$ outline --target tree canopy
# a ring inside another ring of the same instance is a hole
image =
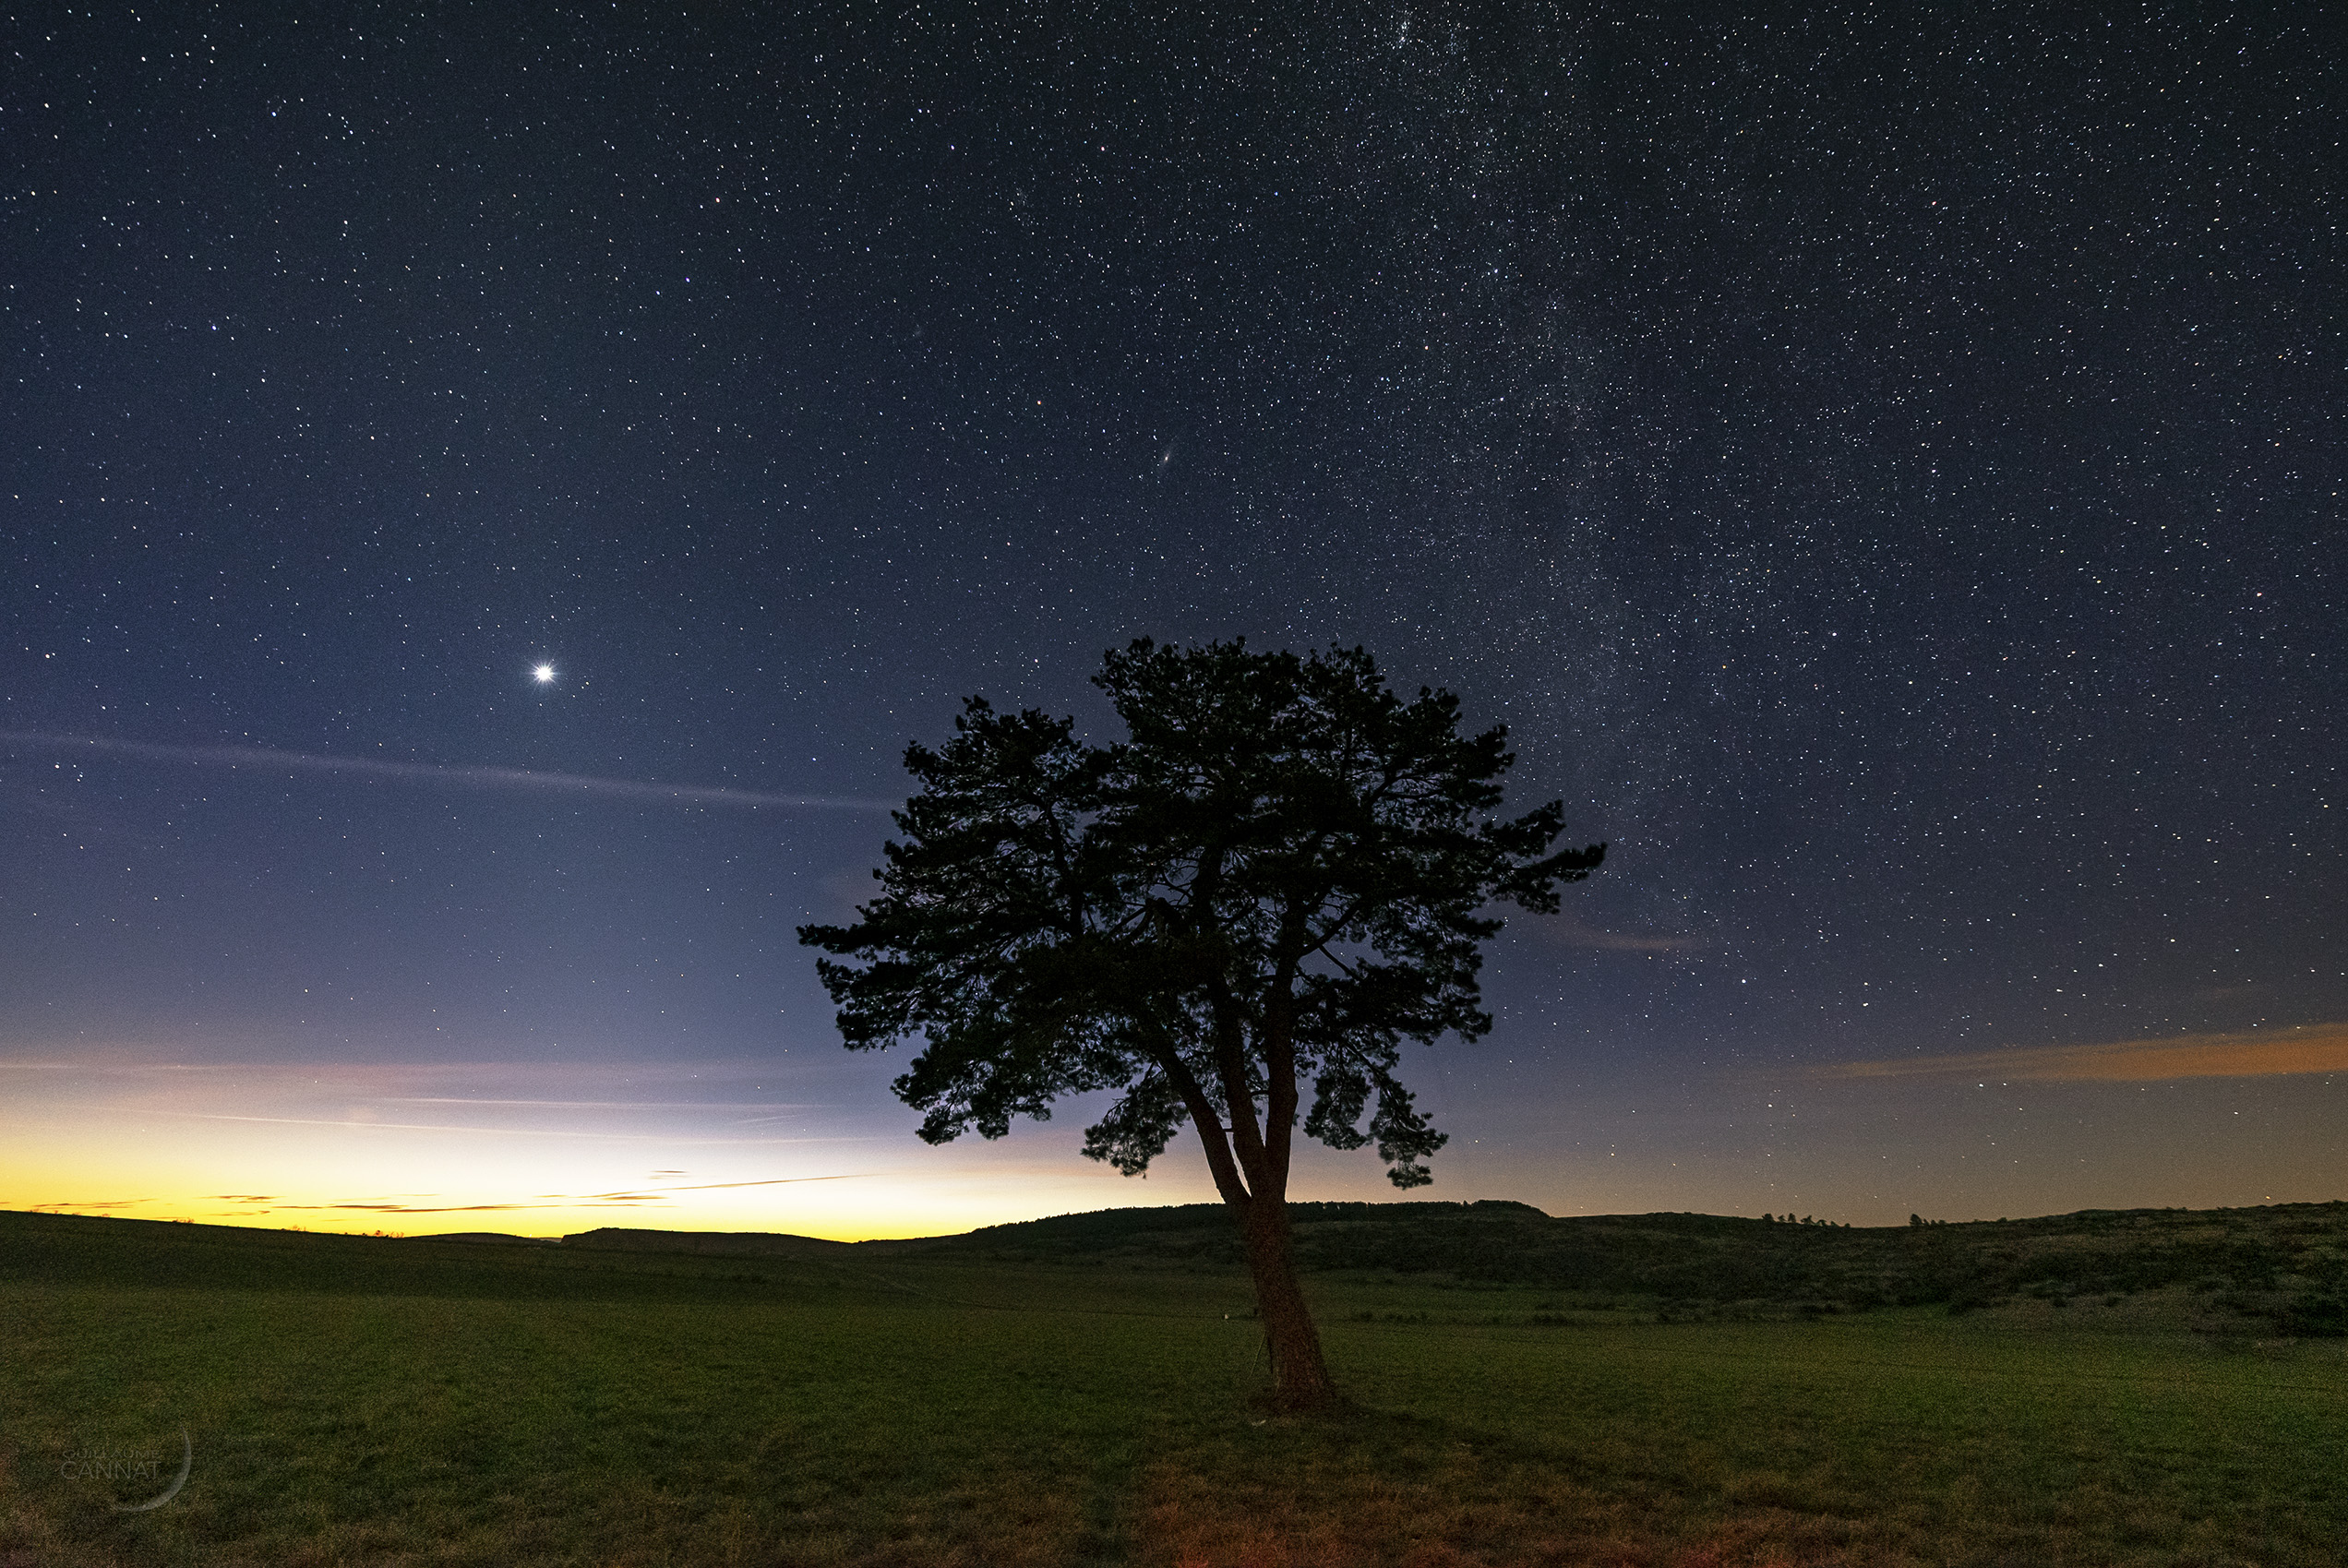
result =
[[[1599,865],[1603,845],[1557,851],[1562,806],[1499,820],[1500,779],[1513,761],[1502,728],[1462,736],[1457,699],[1441,690],[1398,699],[1362,649],[1265,654],[1234,642],[1183,649],[1141,641],[1109,655],[1096,678],[1127,730],[1121,742],[1082,743],[1071,720],[970,700],[943,745],[909,747],[905,763],[922,786],[897,813],[876,896],[853,925],[803,927],[800,940],[834,956],[818,961],[851,1049],[917,1041],[921,1048],[894,1090],[925,1115],[920,1136],[938,1143],[972,1130],[999,1138],[1021,1114],[1044,1120],[1059,1096],[1113,1088],[1120,1095],[1085,1135],[1084,1153],[1132,1175],[1144,1171],[1186,1121],[1197,1130],[1219,1193],[1243,1223],[1283,1394],[1293,1404],[1322,1403],[1331,1391],[1287,1257],[1286,1191],[1295,1131],[1341,1150],[1374,1144],[1396,1187],[1431,1181],[1428,1160],[1444,1143],[1397,1074],[1404,1045],[1488,1032],[1478,984],[1482,943],[1503,928],[1494,904],[1553,912],[1561,887]]]

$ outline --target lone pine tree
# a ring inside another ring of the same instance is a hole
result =
[[[1336,1396],[1293,1266],[1286,1195],[1300,1106],[1304,1133],[1339,1150],[1374,1144],[1397,1188],[1431,1181],[1425,1160],[1444,1143],[1396,1074],[1403,1042],[1479,1037],[1492,1023],[1479,1006],[1480,944],[1501,929],[1494,902],[1545,914],[1602,859],[1603,844],[1555,852],[1563,805],[1493,820],[1510,755],[1502,728],[1463,737],[1456,697],[1438,690],[1400,700],[1360,648],[1300,658],[1225,642],[1184,650],[1143,640],[1109,656],[1096,679],[1127,728],[1126,740],[1099,747],[1078,742],[1072,720],[969,700],[944,745],[909,747],[905,764],[922,786],[894,816],[901,838],[885,844],[880,892],[849,926],[806,926],[848,1047],[921,1047],[894,1092],[925,1115],[923,1139],[1004,1135],[1016,1114],[1045,1119],[1055,1097],[1111,1088],[1122,1093],[1085,1137],[1084,1153],[1130,1175],[1143,1173],[1186,1120],[1198,1131],[1216,1187],[1242,1230],[1280,1400],[1292,1409],[1325,1406]]]

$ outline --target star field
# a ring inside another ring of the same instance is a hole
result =
[[[1446,685],[1515,740],[1512,801],[1567,800],[1569,834],[1614,846],[1556,920],[1513,925],[1487,972],[1496,1034],[1420,1064],[1451,1147],[1432,1196],[1515,1196],[1563,1209],[1806,1210],[1854,1218],[2339,1196],[2338,1071],[2043,1085],[1986,1109],[1995,1080],[1820,1078],[1834,1065],[2312,1029],[2348,1020],[2348,838],[2341,825],[2342,289],[2337,71],[2296,22],[2148,6],[2090,14],[1371,6],[1247,12],[702,6],[519,18],[498,7],[57,9],[10,22],[0,193],[1,795],[18,846],[0,897],[0,1059],[66,1076],[194,1060],[263,1076],[504,1063],[539,1084],[640,1064],[725,1074],[740,1104],[821,1103],[803,1130],[907,1174],[836,1229],[983,1215],[1183,1198],[1084,1169],[1061,1124],[988,1151],[920,1149],[878,1062],[842,1054],[793,928],[861,897],[909,739],[936,739],[967,693],[1107,720],[1084,678],[1131,637],[1371,647],[1399,686]],[[66,1203],[37,1161],[6,1170],[10,1202]],[[1377,1174],[1332,1160],[1313,1179],[1348,1195]],[[684,1164],[711,1180],[836,1173]],[[262,1191],[223,1171],[186,1191]]]

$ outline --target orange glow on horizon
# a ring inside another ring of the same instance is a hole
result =
[[[2129,1083],[2202,1078],[2247,1078],[2348,1071],[2348,1023],[2329,1023],[2267,1031],[2195,1034],[2155,1039],[1847,1062],[1818,1069],[1818,1076],[1834,1079],[1898,1078],[1938,1074],[1979,1074],[2008,1081]]]
[[[117,1059],[0,1063],[0,1207],[270,1228],[422,1235],[476,1230],[549,1238],[605,1227],[785,1233],[843,1240],[947,1234],[1048,1214],[1212,1196],[1205,1173],[1171,1169],[1144,1191],[1074,1154],[1073,1134],[1054,1130],[1010,1143],[928,1149],[904,1130],[842,1121],[831,1107],[713,1098],[709,1064],[189,1064]]]

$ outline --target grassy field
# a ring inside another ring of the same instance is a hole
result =
[[[0,1214],[0,1564],[2198,1564],[2338,1565],[2348,1533],[2348,1342],[2170,1333],[2036,1300],[1952,1317],[1945,1305],[1747,1322],[1655,1322],[1651,1303],[1574,1299],[1531,1286],[1351,1273],[1311,1277],[1334,1366],[1360,1407],[1325,1422],[1267,1416],[1250,1402],[1264,1380],[1244,1277],[1220,1268],[959,1261],[901,1251],[780,1260],[352,1239]],[[159,1509],[124,1514],[177,1474],[185,1428],[195,1457],[185,1490]],[[107,1479],[100,1458],[161,1459],[160,1471]]]

